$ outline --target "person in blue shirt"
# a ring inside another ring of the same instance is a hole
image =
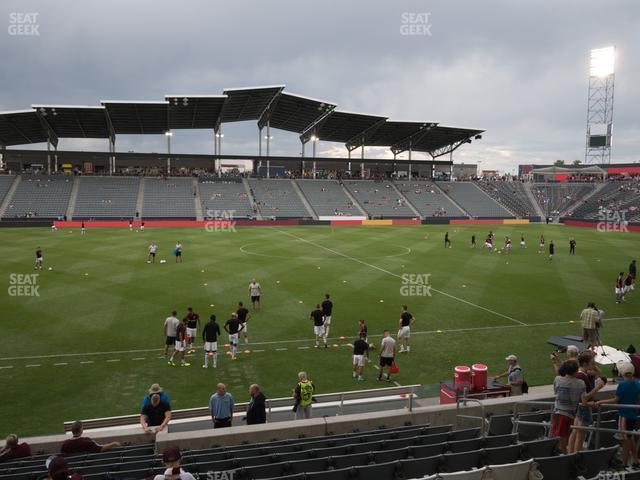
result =
[[[209,409],[211,413],[213,424],[213,428],[221,428],[230,427],[232,423],[234,405],[234,401],[232,395],[226,391],[226,385],[220,382],[217,386],[217,391],[210,398],[209,405]]]
[[[634,365],[628,361],[618,365],[618,370],[623,379],[618,385],[616,391],[615,396],[609,399],[601,400],[597,402],[598,406],[605,404],[638,405],[640,402],[640,383],[634,379]],[[632,467],[636,469],[640,468],[635,437],[632,435],[620,434],[616,434],[616,438],[620,441],[623,449],[623,463],[626,467],[629,457],[630,453],[633,459]],[[636,409],[620,407],[618,411],[619,418],[618,423],[618,429],[630,431],[636,430],[638,423],[638,418],[640,410]]]
[[[151,386],[148,392],[148,394],[143,400],[140,409],[144,409],[150,402],[152,395],[157,394],[160,396],[160,400],[166,404],[170,405],[169,397],[167,393],[161,388],[159,384],[156,383]]]

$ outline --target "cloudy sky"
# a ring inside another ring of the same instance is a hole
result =
[[[59,0],[55,1],[3,0],[0,4],[0,18],[7,28],[0,44],[0,111],[23,109],[34,103],[97,105],[101,99],[161,100],[165,94],[220,94],[225,87],[284,84],[289,92],[334,101],[339,109],[384,114],[392,119],[437,121],[442,124],[487,129],[483,139],[459,150],[453,157],[458,162],[482,162],[481,167],[513,172],[519,163],[543,163],[584,158],[589,49],[611,45],[617,46],[613,162],[640,161],[640,0],[600,1],[583,0],[561,1],[480,1],[326,0],[322,1],[208,0]],[[224,152],[240,154],[257,154],[256,124],[225,125]],[[174,152],[212,153],[213,147],[209,132],[175,132],[171,146]],[[164,137],[121,137],[117,141],[118,150],[165,151]],[[38,36],[9,36],[12,14],[37,12]],[[275,130],[272,153],[297,156],[300,147],[295,134]],[[428,35],[403,35],[403,20],[428,13]],[[59,148],[107,150],[106,142],[62,140]],[[344,146],[320,141],[318,155],[345,155]],[[367,156],[391,156],[386,149],[368,149]]]

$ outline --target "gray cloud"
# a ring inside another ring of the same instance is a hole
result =
[[[169,93],[219,93],[226,87],[285,83],[289,91],[337,102],[342,109],[388,114],[391,118],[439,121],[444,124],[486,128],[484,139],[459,150],[454,159],[465,162],[482,161],[482,167],[514,171],[518,163],[583,158],[589,49],[614,43],[618,49],[613,160],[640,161],[639,79],[640,3],[634,0],[603,2],[587,0],[521,2],[505,1],[404,1],[330,0],[319,3],[295,1],[179,1],[149,0],[100,2],[63,0],[54,2],[5,0],[0,6],[0,21],[8,25],[10,12],[39,12],[39,37],[4,36],[0,46],[0,109],[21,109],[33,103],[96,104],[102,99],[153,100]],[[256,153],[256,125],[225,125],[224,152]],[[172,144],[174,152],[212,152],[209,132],[175,133]],[[400,34],[402,13],[430,13],[431,36],[404,36]],[[164,151],[164,138],[122,138],[118,142],[119,150]],[[276,130],[272,153],[296,155],[300,148],[295,135]],[[74,148],[106,148],[106,142],[63,141]],[[340,154],[341,146],[320,142],[319,153]],[[367,154],[379,156],[385,152],[372,149]]]

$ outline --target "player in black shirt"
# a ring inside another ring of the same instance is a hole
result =
[[[236,313],[232,313],[231,318],[227,320],[224,326],[225,331],[229,334],[229,341],[231,350],[231,354],[232,360],[236,360],[236,355],[238,342],[239,332],[243,329],[243,324],[239,321]]]
[[[408,353],[410,350],[410,328],[415,320],[412,314],[407,311],[408,308],[407,305],[403,305],[401,312],[399,323],[399,329],[397,337],[400,348],[400,353]]]
[[[575,240],[572,236],[569,241],[570,250],[570,254],[573,255],[575,254],[576,241]]]
[[[366,342],[368,342],[368,329],[365,320],[360,320],[358,321],[359,329],[359,337],[363,337]],[[369,351],[366,352],[367,361],[371,361],[369,359]]]
[[[189,307],[186,318],[187,320],[187,325],[188,347],[189,349],[187,353],[191,354],[195,352],[194,346],[195,338],[197,335],[197,330],[200,325],[200,318],[198,313],[194,311],[192,307]]]
[[[471,248],[475,248],[476,246],[476,238],[475,233],[473,236],[472,234],[471,241]]]
[[[451,243],[449,239],[449,235],[447,231],[444,238],[445,248],[449,248],[451,247]]]
[[[555,251],[555,246],[552,240],[551,240],[549,244],[549,260],[553,260],[553,258]]]
[[[324,335],[325,339],[328,338],[331,323],[332,319],[332,314],[333,304],[330,299],[330,295],[327,293],[325,296],[325,300],[322,302],[321,307],[324,317],[324,327],[325,331]]]
[[[325,335],[324,319],[324,315],[322,310],[320,304],[316,304],[316,309],[311,312],[310,317],[314,324],[315,344],[315,348],[319,348],[319,342],[322,338],[325,348],[328,348],[327,343],[327,338]]]
[[[247,308],[243,307],[243,302],[238,302],[238,307],[236,312],[238,319],[243,325],[242,331],[244,336],[245,344],[249,343],[247,328],[247,323],[251,316]]]
[[[34,270],[42,270],[43,268],[43,255],[41,247],[37,247],[36,251],[35,252],[35,261]]]
[[[367,343],[365,335],[361,334],[359,338],[354,342],[353,347],[353,370],[352,374],[353,378],[357,378],[358,381],[363,381],[362,373],[365,363],[365,356],[368,352],[370,345]]]
[[[221,333],[220,327],[216,320],[216,314],[211,314],[209,322],[205,326],[203,330],[202,336],[204,344],[204,361],[203,368],[208,368],[208,359],[211,355],[213,364],[213,368],[217,368],[217,340]]]

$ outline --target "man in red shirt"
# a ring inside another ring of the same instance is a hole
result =
[[[18,444],[18,438],[15,434],[11,434],[6,437],[5,445],[0,452],[0,462],[23,458],[31,456],[31,450],[29,445],[25,442]]]
[[[98,453],[110,450],[120,446],[120,442],[113,442],[102,445],[87,437],[82,437],[83,429],[83,424],[80,420],[74,422],[71,429],[73,437],[64,441],[61,446],[61,453],[67,455],[81,453]]]

